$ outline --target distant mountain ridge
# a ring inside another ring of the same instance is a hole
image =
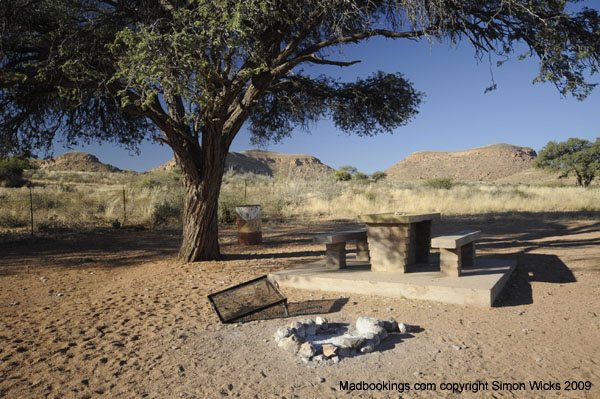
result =
[[[532,162],[537,155],[533,149],[526,147],[522,147],[501,143],[454,152],[436,151],[422,151],[413,153],[386,170],[388,178],[395,180],[415,180],[446,177],[461,181],[496,181],[526,170],[532,168]]]
[[[421,151],[413,153],[386,170],[389,179],[410,181],[440,177],[448,177],[460,181],[482,181],[504,183],[516,183],[520,182],[531,183],[554,180],[557,178],[532,168],[532,162],[538,154],[531,148],[500,143],[487,146],[452,152],[438,151]],[[312,178],[335,171],[315,157],[307,154],[288,154],[256,149],[239,152],[230,152],[226,159],[226,169],[231,169],[239,173],[248,172],[270,176],[280,176],[294,178]],[[120,168],[100,162],[96,156],[82,152],[69,152],[49,160],[35,160],[40,169],[66,171],[109,172],[121,172]],[[176,167],[175,159],[171,159],[164,164],[150,170],[152,171],[170,170]]]
[[[33,160],[41,170],[64,171],[73,171],[96,172],[122,172],[122,170],[112,165],[103,163],[94,155],[77,151],[65,153],[55,158],[44,160]]]
[[[252,173],[273,176],[311,178],[326,173],[333,172],[332,168],[324,164],[318,158],[305,154],[288,154],[255,149],[238,152],[231,152],[227,155],[226,162],[226,169],[231,169],[239,173]],[[177,166],[174,158],[164,164],[150,170],[151,171],[171,170]]]

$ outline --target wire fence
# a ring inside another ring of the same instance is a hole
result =
[[[147,179],[127,185],[106,185],[81,182],[74,184],[59,183],[17,188],[0,188],[0,229],[18,230],[22,232],[27,228],[32,235],[39,231],[57,231],[63,229],[84,229],[98,227],[124,226],[128,225],[177,228],[182,225],[184,191],[179,182],[166,184]],[[222,224],[235,222],[235,207],[244,204],[260,204],[262,208],[262,216],[266,218],[278,219],[294,217],[299,206],[317,198],[331,201],[347,188],[345,184],[334,184],[330,181],[280,181],[262,176],[243,176],[233,175],[223,182],[219,199],[219,220]]]
[[[182,209],[182,200],[172,190],[162,189],[151,189],[124,187],[108,187],[104,188],[92,187],[59,186],[57,187],[25,187],[17,189],[0,189],[0,228],[9,229],[28,229],[32,235],[37,231],[42,231],[72,228],[86,228],[110,226],[116,227],[128,225],[152,224],[154,214],[158,204],[171,204],[171,209]],[[179,215],[179,211],[174,213],[172,217],[176,219]]]

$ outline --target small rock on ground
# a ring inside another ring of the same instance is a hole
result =
[[[316,355],[317,351],[316,347],[311,343],[310,342],[306,342],[302,344],[301,344],[298,351],[298,354],[304,358],[308,358],[309,359],[315,355]]]
[[[300,339],[295,335],[293,335],[288,337],[284,338],[279,341],[278,346],[284,349],[289,352],[294,353],[294,354],[298,352],[300,347],[302,343]]]
[[[338,352],[338,347],[334,345],[330,344],[325,344],[322,346],[323,356],[324,356],[328,358],[333,356],[337,354]]]

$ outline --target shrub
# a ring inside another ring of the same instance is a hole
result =
[[[74,185],[61,183],[58,187],[61,192],[70,193],[75,191],[75,189]]]
[[[23,173],[24,169],[31,169],[33,166],[28,160],[16,157],[8,157],[0,160],[0,184],[5,187],[21,187],[28,182],[23,177]]]
[[[243,199],[243,195],[239,195],[238,190],[233,192],[222,192],[219,198],[219,202],[218,217],[220,223],[234,223],[236,219],[236,212],[235,210],[236,206],[243,204],[245,202]]]
[[[277,197],[270,197],[261,202],[261,218],[280,219],[284,218],[288,216],[285,211],[288,206],[290,205],[290,201],[283,198]]]
[[[171,172],[171,178],[173,182],[177,183],[181,183],[182,179],[182,171],[180,167],[175,167]]]
[[[365,198],[370,201],[373,202],[375,202],[377,198],[377,196],[376,192],[371,191],[367,191],[366,193],[365,191]]]
[[[0,226],[4,227],[13,228],[26,227],[28,224],[26,219],[17,217],[17,216],[9,214],[3,215],[0,214]]]
[[[386,178],[387,176],[388,175],[384,172],[380,171],[376,171],[371,175],[371,179],[376,182],[377,182]]]
[[[446,177],[443,177],[439,178],[435,178],[426,180],[423,184],[426,187],[437,189],[444,189],[448,190],[455,186],[457,184],[450,178]]]
[[[352,180],[360,181],[364,181],[368,179],[368,176],[365,174],[361,172],[357,172],[352,176]]]
[[[343,165],[339,167],[339,171],[343,171],[347,172],[351,175],[353,175],[357,173],[358,171],[356,167],[349,165]]]
[[[159,187],[161,184],[161,182],[153,177],[153,176],[148,175],[143,177],[134,184],[135,187],[145,189],[143,188],[149,189]]]
[[[351,180],[352,176],[350,173],[344,170],[339,170],[334,173],[334,176],[335,180],[340,181],[347,181]]]
[[[183,210],[182,204],[178,204],[171,200],[163,200],[162,202],[155,204],[152,214],[152,221],[153,225],[158,226],[167,224],[170,221],[180,221],[182,216]]]
[[[179,169],[174,169],[170,171],[162,171],[144,172],[140,178],[133,183],[133,187],[137,188],[146,189],[153,189],[157,188],[162,187],[174,188],[181,187],[181,173]]]
[[[521,189],[518,188],[514,188],[511,194],[516,197],[523,199],[531,198],[532,196],[531,194],[526,192]]]
[[[37,208],[48,210],[58,208],[62,206],[61,198],[65,197],[58,195],[48,195],[42,194],[34,199]]]

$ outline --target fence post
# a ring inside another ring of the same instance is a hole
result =
[[[247,202],[247,180],[245,177],[244,182],[244,202]]]
[[[125,224],[126,220],[126,199],[125,188],[124,186],[122,191],[123,197],[123,209],[124,207],[123,225]]]
[[[33,202],[31,185],[29,185],[28,188],[29,188],[30,200],[30,213],[31,231],[31,235],[33,238],[34,234],[34,227],[33,208]]]

